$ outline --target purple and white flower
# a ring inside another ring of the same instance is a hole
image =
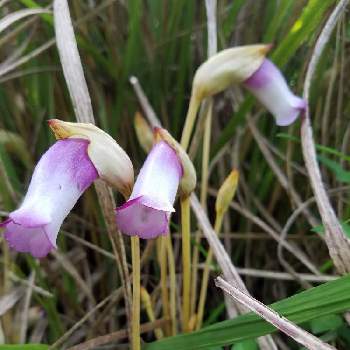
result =
[[[304,112],[307,106],[306,101],[292,93],[287,84],[285,79],[277,67],[269,60],[265,59],[260,67],[244,82],[244,86],[274,115],[277,125],[284,126],[289,125],[296,120],[300,113]]]
[[[110,184],[127,198],[131,192],[134,179],[133,167],[129,157],[113,138],[94,125],[87,123],[70,123],[55,119],[49,120],[49,125],[58,140],[40,159],[35,169],[26,195],[20,208],[10,213],[9,218],[0,225],[5,228],[5,238],[11,247],[19,252],[27,252],[38,258],[46,256],[51,250],[56,248],[56,241],[60,226],[79,198],[95,179],[100,178]]]
[[[181,178],[183,174],[181,162],[173,148],[163,140],[154,145],[141,169],[136,181],[131,195],[128,201],[123,205],[116,209],[116,216],[117,224],[121,231],[126,234],[132,236],[136,235],[144,239],[150,239],[158,236],[167,234],[170,213],[174,211],[173,205]]]
[[[20,207],[9,214],[9,218],[0,225],[5,228],[4,236],[10,247],[19,252],[29,253],[36,258],[45,257],[51,250],[56,248],[56,240],[62,222],[74,206],[81,195],[98,176],[96,169],[88,156],[87,151],[89,141],[82,139],[67,139],[58,141],[47,150],[39,161],[35,169],[26,195]]]

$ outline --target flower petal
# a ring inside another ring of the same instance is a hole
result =
[[[243,82],[259,68],[263,61],[267,52],[271,49],[271,45],[258,44],[254,45],[240,46],[223,50],[212,56],[199,67],[196,72],[193,81],[193,95],[200,101],[205,98],[221,92],[230,86],[234,84]]]
[[[125,198],[129,197],[134,181],[134,172],[132,162],[126,153],[111,136],[91,123],[76,123],[66,122],[56,119],[51,119],[48,124],[53,131],[57,139],[65,139],[72,138],[85,139],[89,141],[89,145],[87,151],[90,159],[97,171],[101,179],[105,181],[122,193]]]
[[[173,149],[166,142],[162,141],[156,144],[152,149],[141,169],[131,195],[130,200],[144,195],[150,201],[152,200],[154,204],[150,206],[160,210],[162,206],[164,211],[169,211],[170,207],[173,211],[172,205],[175,199],[180,179],[183,173],[182,167],[178,157]]]
[[[116,208],[116,218],[118,227],[126,234],[131,235],[135,235],[145,239],[153,238],[159,235],[166,234],[168,229],[168,224],[170,212],[174,211],[173,205],[181,177],[183,173],[182,167],[179,159],[174,150],[165,141],[161,141],[153,147],[141,169],[129,200],[123,206]]]
[[[284,126],[288,125],[294,122],[301,112],[305,111],[307,105],[305,100],[293,94],[289,88],[284,77],[276,66],[270,61],[270,60],[265,59],[259,69],[249,78],[244,83],[245,87],[274,115],[277,125]]]
[[[11,247],[20,252],[29,252],[36,257],[44,257],[51,249],[56,247],[57,234],[63,221],[75,204],[83,192],[98,176],[97,172],[87,154],[88,141],[80,139],[59,140],[42,156],[35,169],[27,193],[21,206],[9,215],[9,220],[4,221],[5,231],[5,236]]]
[[[19,252],[29,253],[33,256],[37,258],[41,258],[47,255],[54,247],[48,238],[48,235],[46,234],[44,226],[40,226],[35,228],[29,228],[22,225],[16,224],[13,222],[11,222],[6,225],[5,237],[10,247],[14,249]]]
[[[132,236],[136,235],[144,239],[151,239],[161,235],[167,234],[168,228],[168,221],[169,221],[167,212],[150,207],[144,204],[143,201],[144,197],[142,196],[128,201],[122,206],[117,208],[116,213],[116,218],[118,226],[123,233]]]

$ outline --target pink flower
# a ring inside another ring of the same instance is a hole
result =
[[[284,126],[289,125],[296,120],[300,113],[304,112],[307,106],[306,101],[292,93],[287,84],[285,79],[277,67],[269,60],[265,59],[260,67],[244,82],[244,86],[274,115],[277,125]]]
[[[82,194],[98,176],[97,172],[87,153],[89,141],[77,138],[60,140],[50,147],[46,153],[40,159],[35,169],[26,195],[19,209],[11,212],[8,219],[0,225],[5,228],[5,237],[10,247],[19,252],[26,252],[37,258],[45,257],[52,249],[56,248],[56,240],[61,224]]]
[[[174,211],[173,205],[179,184],[183,171],[181,163],[175,151],[164,141],[160,141],[153,147],[141,169],[129,200],[123,205],[116,209],[116,216],[117,224],[121,231],[126,234],[132,236],[136,235],[144,239],[150,239],[167,233],[170,213]]]

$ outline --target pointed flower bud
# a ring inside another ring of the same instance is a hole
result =
[[[289,125],[295,121],[299,115],[301,113],[306,110],[307,105],[306,101],[299,97],[294,95],[289,88],[283,76],[277,67],[269,60],[265,59],[262,64],[244,83],[245,87],[274,115],[277,125],[284,126]]]
[[[149,239],[154,238],[160,235],[165,235],[168,231],[168,225],[170,213],[174,211],[173,205],[177,191],[179,183],[183,173],[181,163],[175,152],[166,142],[162,141],[154,145],[141,169],[134,186],[130,199],[123,205],[116,209],[116,218],[117,224],[121,231],[126,234],[132,236],[136,235],[144,239]]]
[[[46,256],[52,249],[56,248],[56,240],[61,224],[86,188],[99,176],[87,153],[89,142],[83,139],[67,139],[57,141],[41,158],[35,168],[27,193],[20,208],[9,214],[9,218],[0,225],[5,228],[5,237],[10,247],[19,252],[27,252],[38,258]]]
[[[166,142],[173,148],[181,162],[183,173],[180,184],[180,189],[181,195],[185,196],[189,196],[194,190],[196,186],[197,177],[196,176],[196,172],[192,162],[188,155],[178,142],[174,139],[166,129],[160,128],[154,128],[154,134],[156,141],[162,140]]]
[[[227,210],[235,195],[238,184],[239,175],[238,171],[234,169],[231,172],[220,187],[216,200],[216,212],[220,214],[224,214]]]
[[[100,177],[123,194],[125,198],[129,197],[133,185],[134,175],[132,162],[126,153],[112,137],[94,125],[89,123],[77,123],[65,122],[57,119],[53,119],[49,121],[49,126],[53,131],[57,139],[75,139],[73,138],[85,139],[89,141],[87,150],[89,158],[95,167]]]
[[[226,49],[212,56],[199,67],[196,72],[193,81],[193,97],[200,101],[206,97],[211,96],[224,90],[234,84],[243,82],[251,76],[262,64],[266,54],[270,50],[271,45],[258,44],[256,45],[250,45]]]
[[[148,154],[151,149],[153,146],[153,133],[152,129],[143,116],[138,112],[135,113],[134,122],[134,126],[137,138],[140,144],[144,151]]]

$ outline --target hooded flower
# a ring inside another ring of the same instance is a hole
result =
[[[176,153],[170,145],[163,140],[154,145],[140,171],[129,200],[123,205],[116,209],[116,215],[117,225],[123,233],[133,236],[136,235],[144,239],[150,239],[167,233],[170,213],[174,211],[173,205],[181,177],[183,173],[181,162]]]
[[[305,111],[307,105],[305,100],[293,94],[289,88],[283,76],[277,67],[269,60],[265,59],[260,67],[244,82],[244,86],[274,115],[277,125],[284,126],[289,125],[295,121],[301,112]]]
[[[98,176],[96,169],[89,158],[87,153],[88,141],[81,139],[68,139],[56,141],[40,159],[35,169],[26,195],[21,206],[10,214],[8,219],[0,225],[6,228],[4,234],[10,247],[19,252],[31,253],[33,257],[41,258],[47,255],[52,249],[56,248],[56,241],[58,232],[63,221],[84,191]]]
[[[28,191],[20,208],[10,214],[8,219],[0,225],[5,228],[5,238],[12,248],[20,252],[28,252],[39,258],[46,256],[52,249],[56,248],[56,240],[61,224],[86,188],[96,179],[100,178],[113,186],[125,196],[129,196],[133,183],[134,176],[132,163],[123,149],[107,134],[92,124],[84,123],[70,123],[54,119],[49,121],[49,125],[54,132],[58,140],[40,159],[34,171]]]

